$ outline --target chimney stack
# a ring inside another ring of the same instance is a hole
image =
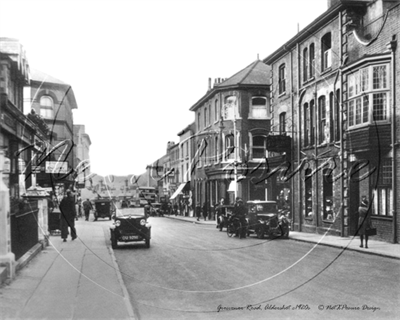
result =
[[[210,77],[208,80],[208,90],[211,90],[211,84],[212,80]]]

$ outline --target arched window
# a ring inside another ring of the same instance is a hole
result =
[[[304,146],[308,146],[309,144],[310,125],[310,117],[308,103],[305,103],[304,106],[304,114],[303,118],[304,124]]]
[[[332,44],[331,37],[331,33],[326,33],[321,39],[321,62],[322,72],[330,67],[331,67],[332,57],[331,50]]]
[[[310,78],[314,77],[315,73],[315,47],[313,42],[310,46],[309,53],[309,72]]]
[[[303,53],[303,80],[304,82],[308,80],[308,72],[309,66],[308,62],[309,62],[308,52],[308,48],[304,48]]]
[[[208,125],[207,120],[207,106],[204,111],[204,126],[206,127]]]
[[[326,127],[327,129],[326,122],[326,100],[325,96],[321,96],[318,100],[318,112],[319,136],[318,143],[323,143],[327,141],[327,136]]]
[[[49,96],[48,96],[45,95],[40,98],[40,115],[45,118],[50,119],[54,118],[54,106],[53,99]]]

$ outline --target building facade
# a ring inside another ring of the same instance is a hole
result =
[[[76,146],[74,142],[73,115],[72,111],[77,108],[77,104],[74,93],[71,86],[49,75],[37,70],[32,70],[31,75],[31,80],[28,99],[32,109],[44,119],[48,126],[50,131],[49,140],[49,145],[45,152],[36,155],[37,166],[40,167],[40,173],[37,174],[37,182],[40,186],[50,188],[74,188],[75,180],[74,170],[76,169]],[[56,171],[52,171],[55,167]]]
[[[90,136],[85,131],[85,125],[77,125],[73,124],[74,136],[74,142],[76,146],[76,150],[75,155],[76,157],[74,163],[78,166],[77,173],[77,177],[76,177],[78,184],[83,187],[81,188],[90,186],[90,182],[89,179],[91,175],[90,162],[90,147],[91,143]]]
[[[282,168],[280,178],[290,183],[292,191],[291,201],[299,205],[292,208],[293,228],[299,231],[323,233],[345,236],[357,235],[358,207],[362,196],[370,199],[373,216],[373,225],[377,227],[378,237],[384,240],[397,242],[398,227],[394,191],[398,182],[395,176],[395,157],[398,138],[396,130],[396,97],[395,92],[397,67],[395,63],[395,45],[399,30],[398,1],[328,1],[328,10],[263,61],[271,67],[271,98],[272,128],[279,128],[282,112],[286,113],[292,127],[291,158],[287,166]]]
[[[195,104],[189,109],[195,113],[195,149],[191,168],[194,188],[193,201],[194,206],[202,206],[206,202],[211,208],[223,197],[228,204],[234,202],[236,196],[240,196],[246,200],[255,199],[263,200],[272,197],[272,189],[268,192],[267,185],[258,179],[266,164],[265,159],[268,155],[266,147],[266,139],[270,131],[269,82],[269,67],[262,62],[257,60],[228,79],[216,79],[212,88],[210,79],[208,92]]]

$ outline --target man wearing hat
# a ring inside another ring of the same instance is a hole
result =
[[[247,211],[243,201],[244,200],[239,197],[237,197],[236,200],[234,207],[232,211],[233,214],[232,217],[237,217],[241,223],[244,228],[245,226],[245,229],[244,230],[240,230],[240,232],[242,232],[243,237],[246,237],[246,233],[247,223],[246,217]]]
[[[61,201],[59,206],[61,213],[61,237],[65,243],[68,236],[68,227],[70,228],[72,240],[77,238],[75,226],[75,220],[76,214],[74,197],[71,191],[68,189],[65,196]]]
[[[366,229],[369,229],[371,226],[371,218],[369,212],[369,204],[368,200],[366,196],[363,196],[358,211],[359,215],[358,228],[358,233],[360,236],[360,240],[361,242],[360,247],[363,248],[363,243],[364,237],[365,235],[365,248],[368,248],[368,236],[366,233]]]

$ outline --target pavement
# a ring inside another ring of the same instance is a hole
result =
[[[15,279],[7,284],[3,284],[0,288],[0,319],[139,319],[132,306],[112,249],[106,242],[109,236],[108,228],[102,223],[81,220],[76,222],[78,238],[73,241],[69,238],[67,242],[62,242],[61,236],[50,236],[48,246],[43,249],[39,248],[31,250],[19,263],[20,268]],[[372,254],[395,259],[400,259],[400,245],[374,240],[369,240],[369,249],[359,248],[359,239],[352,237],[342,237],[296,232],[290,231],[290,240],[306,242],[360,252],[364,254]],[[166,216],[166,218],[180,220],[185,222],[215,226],[216,222],[212,220],[199,220],[193,217],[173,216]]]
[[[31,259],[25,257],[25,267],[19,270],[15,279],[8,284],[3,284],[0,288],[0,319],[137,319],[121,276],[113,251],[106,243],[106,239],[109,238],[107,227],[102,223],[89,221],[85,221],[81,218],[76,224],[78,238],[72,241],[70,236],[64,243],[60,236],[49,236],[49,245],[42,250],[31,250]]]

